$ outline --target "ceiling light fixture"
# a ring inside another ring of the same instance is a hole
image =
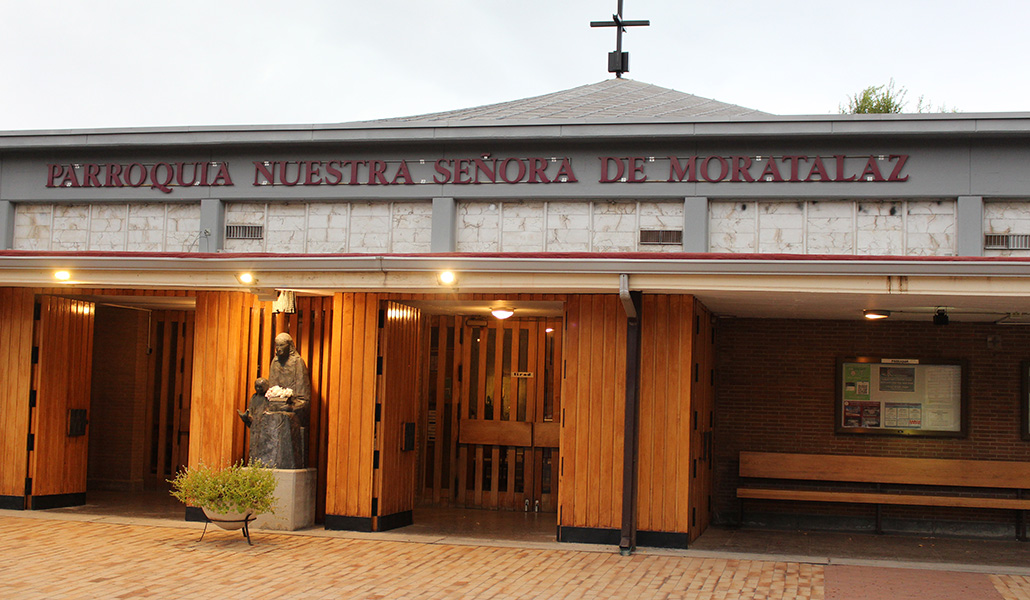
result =
[[[55,278],[61,281],[68,281],[71,276],[70,272],[66,270],[55,271],[54,276]]]
[[[938,308],[935,313],[933,317],[933,324],[941,326],[948,325],[950,320],[946,308]]]
[[[236,278],[241,284],[248,285],[252,284],[257,282],[257,280],[251,273],[247,272],[243,272],[236,274]]]
[[[496,318],[502,320],[509,318],[514,314],[515,310],[514,308],[506,307],[498,307],[491,310],[491,314]]]
[[[456,274],[451,271],[444,271],[438,274],[438,278],[439,282],[444,285],[453,285],[456,281]]]
[[[887,310],[872,309],[868,309],[863,312],[865,318],[871,320],[876,320],[888,318],[891,314],[891,311]]]

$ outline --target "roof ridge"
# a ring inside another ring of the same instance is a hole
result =
[[[440,122],[481,121],[554,121],[596,119],[672,120],[689,121],[699,118],[736,117],[766,115],[763,112],[630,79],[613,78],[564,90],[527,98],[461,109],[404,117],[374,120],[367,123],[421,123],[427,125]]]

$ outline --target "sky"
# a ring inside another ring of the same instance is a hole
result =
[[[415,115],[471,107],[541,95],[608,79],[607,53],[615,48],[614,28],[590,28],[589,21],[610,20],[618,0],[131,0],[0,0],[0,130],[333,123]],[[651,26],[628,28],[622,50],[630,52],[630,79],[777,114],[831,114],[866,86],[889,83],[907,90],[908,110],[914,112],[920,95],[930,106],[968,112],[1030,111],[1030,36],[1024,31],[1030,20],[1029,0],[868,0],[862,1],[624,0],[624,19],[650,19]]]

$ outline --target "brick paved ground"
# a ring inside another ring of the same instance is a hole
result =
[[[196,529],[50,520],[0,516],[0,598],[52,599],[61,598],[442,598],[664,598],[703,599],[844,597],[853,600],[867,598],[856,589],[839,596],[824,593],[824,572],[835,568],[803,563],[700,558],[666,553],[641,553],[625,558],[609,550],[593,551],[429,544],[255,532],[255,546],[248,546],[240,534],[211,530],[202,542]],[[963,585],[981,585],[1005,600],[1030,599],[1030,577],[964,574]],[[920,582],[910,574],[900,580]]]

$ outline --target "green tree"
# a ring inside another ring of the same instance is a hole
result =
[[[886,85],[870,86],[853,96],[849,96],[847,104],[839,106],[839,113],[844,114],[895,114],[904,112],[906,104],[905,97],[908,91],[903,87],[895,89],[895,83],[892,78]],[[941,112],[958,112],[957,108],[949,108],[943,104],[936,106],[921,95],[918,100],[915,112],[920,113]]]
[[[839,107],[840,114],[886,114],[903,112],[905,104],[904,98],[907,92],[905,88],[895,89],[895,84],[892,78],[887,85],[870,86],[853,96],[849,96],[847,104]]]

